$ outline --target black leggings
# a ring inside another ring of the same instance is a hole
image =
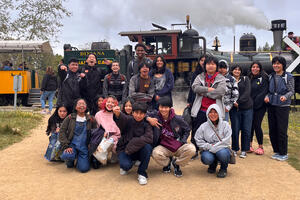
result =
[[[253,110],[253,118],[251,132],[251,143],[253,142],[254,132],[255,130],[256,138],[257,140],[259,145],[262,145],[263,143],[263,132],[261,127],[262,121],[264,117],[266,111],[266,107],[264,106],[258,110]]]

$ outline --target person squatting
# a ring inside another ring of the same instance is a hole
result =
[[[258,61],[254,61],[249,68],[247,76],[240,65],[229,66],[225,60],[218,61],[215,57],[203,55],[199,58],[198,65],[192,76],[188,97],[187,106],[190,112],[191,123],[187,122],[181,115],[177,115],[173,107],[172,91],[174,87],[174,78],[172,72],[166,66],[166,61],[162,55],[158,55],[153,61],[145,57],[145,47],[142,43],[135,46],[137,57],[129,62],[126,75],[120,73],[120,65],[116,60],[110,64],[111,72],[105,75],[96,68],[97,59],[94,54],[89,54],[86,61],[86,66],[79,68],[77,59],[73,58],[69,60],[68,66],[60,65],[58,69],[58,73],[60,80],[57,107],[48,122],[47,133],[50,142],[45,155],[46,159],[50,161],[64,161],[69,169],[75,167],[81,172],[88,172],[91,167],[95,169],[119,162],[121,176],[128,174],[134,165],[138,166],[137,177],[139,184],[146,185],[150,176],[147,172],[151,156],[161,167],[163,173],[170,173],[172,169],[175,177],[183,177],[182,168],[190,162],[200,157],[201,162],[209,167],[207,172],[222,178],[227,177],[227,169],[231,159],[239,154],[239,158],[247,158],[247,153],[264,154],[263,141],[263,132],[261,126],[264,115],[268,111],[269,134],[274,153],[271,158],[281,161],[288,160],[287,147],[287,131],[291,98],[294,93],[294,80],[292,75],[286,71],[286,62],[284,58],[279,56],[273,58],[272,63],[274,72],[268,75],[264,72],[263,67]],[[259,145],[257,149],[252,147],[254,131]],[[239,143],[239,135],[241,135],[241,147]],[[191,143],[188,141],[191,132]],[[217,173],[218,164],[220,168]]]

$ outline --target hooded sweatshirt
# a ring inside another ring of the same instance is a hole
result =
[[[230,146],[231,142],[231,137],[232,131],[228,122],[222,120],[220,116],[221,115],[221,111],[218,105],[217,104],[213,104],[211,105],[210,105],[206,113],[207,118],[207,122],[203,123],[199,128],[196,133],[194,138],[198,147],[201,149],[215,153],[224,148],[228,148]],[[219,117],[219,120],[217,126],[214,125],[209,118],[208,114],[212,108],[213,109],[218,113]],[[221,139],[221,142],[219,139],[216,135],[215,131],[216,131]]]
[[[98,127],[101,126],[104,128],[105,132],[110,132],[111,136],[114,140],[114,149],[116,149],[116,146],[118,141],[121,136],[119,127],[118,127],[113,118],[113,113],[111,112],[109,112],[102,110],[98,112],[97,112],[95,116],[95,118],[97,122]]]

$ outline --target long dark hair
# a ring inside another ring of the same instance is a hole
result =
[[[153,62],[152,69],[152,74],[160,73],[161,74],[165,73],[166,65],[166,61],[162,55],[158,55],[158,56],[157,55]],[[158,69],[157,64],[157,62],[158,58],[161,58],[164,64],[163,65],[162,69]]]
[[[46,131],[47,135],[48,135],[52,132],[57,128],[57,124],[60,127],[64,119],[60,118],[58,114],[58,110],[63,107],[66,109],[67,113],[66,117],[69,114],[67,109],[66,106],[62,105],[61,105],[57,107],[55,111],[51,116],[48,121],[48,125]]]
[[[125,99],[122,109],[122,112],[127,115],[128,115],[125,110],[125,104],[128,102],[132,103],[131,104],[132,106],[134,102],[132,98],[129,97]]]
[[[256,77],[264,77],[262,78],[267,79],[267,75],[265,71],[263,69],[262,64],[258,61],[253,61],[250,66],[249,71],[248,77],[251,79],[249,80],[251,80]],[[260,69],[260,70],[259,74],[255,76],[252,74],[252,70],[251,70],[254,64],[257,64]]]
[[[197,66],[195,71],[199,72],[197,73],[199,74],[203,72],[204,72],[204,70],[205,66],[203,64],[203,68],[200,64],[200,60],[203,58],[205,58],[206,60],[207,56],[208,55],[204,54],[200,56],[198,60]]]

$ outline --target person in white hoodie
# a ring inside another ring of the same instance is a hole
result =
[[[222,113],[218,105],[217,104],[213,104],[208,107],[206,114],[207,116],[207,122],[203,123],[197,130],[194,138],[198,147],[202,150],[201,155],[201,159],[202,163],[209,166],[208,173],[215,173],[219,160],[221,164],[221,168],[217,174],[217,177],[222,178],[226,177],[227,173],[227,169],[231,154],[230,151],[231,137],[232,131],[230,125],[220,117]]]

